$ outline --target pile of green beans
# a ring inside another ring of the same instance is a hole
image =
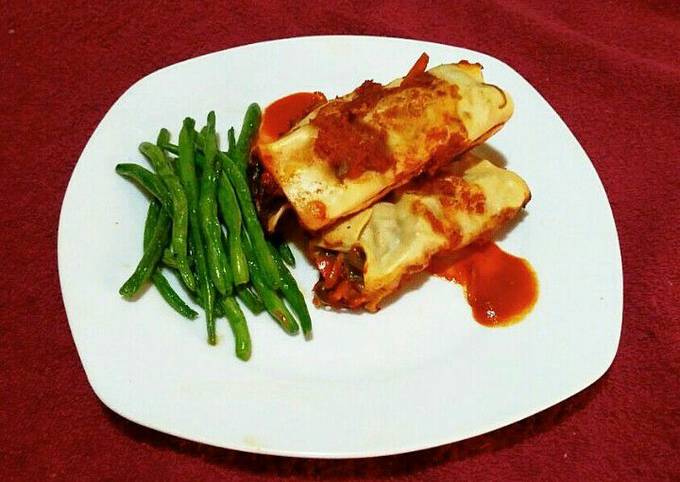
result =
[[[205,126],[197,131],[195,120],[187,117],[182,124],[177,144],[170,143],[170,131],[162,128],[155,143],[143,142],[139,149],[154,170],[150,170],[136,164],[123,163],[116,165],[116,173],[138,185],[150,198],[144,230],[142,256],[130,278],[121,287],[119,292],[125,299],[134,299],[146,282],[151,282],[168,304],[179,314],[189,319],[195,319],[199,314],[180,297],[163,273],[163,269],[176,273],[185,292],[205,312],[207,340],[211,346],[217,343],[217,319],[225,317],[233,334],[235,355],[242,360],[248,360],[252,352],[252,343],[246,318],[240,305],[256,315],[264,311],[289,335],[297,335],[301,328],[306,340],[312,337],[311,319],[302,293],[288,267],[294,267],[295,259],[286,242],[275,243],[267,239],[257,216],[246,176],[249,154],[261,120],[261,110],[257,104],[251,104],[245,114],[241,131],[237,137],[232,126],[227,132],[228,151],[220,151],[214,111],[208,114]]]

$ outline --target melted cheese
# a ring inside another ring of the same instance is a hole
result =
[[[468,154],[461,161],[455,162],[424,183],[419,179],[401,189],[393,202],[379,202],[322,233],[312,244],[326,249],[345,252],[355,247],[361,248],[365,254],[363,295],[368,299],[366,309],[375,310],[382,299],[397,289],[405,275],[424,270],[433,255],[443,250],[455,250],[481,239],[488,238],[499,228],[511,220],[530,198],[528,186],[518,175]]]
[[[323,109],[332,109],[357,97],[356,91],[321,106],[311,113],[288,133],[276,141],[258,146],[262,161],[277,181],[296,212],[303,226],[310,230],[318,230],[373,203],[396,187],[402,185],[426,169],[433,170],[456,155],[482,142],[499,129],[509,118],[514,110],[510,96],[497,87],[483,83],[480,65],[461,63],[441,65],[427,71],[434,79],[431,85],[418,85],[398,89],[403,79],[397,79],[385,87],[389,93],[369,109],[361,119],[363,123],[385,133],[387,147],[395,163],[383,172],[367,170],[357,178],[339,178],[332,166],[315,152],[314,146],[318,130],[311,121]]]

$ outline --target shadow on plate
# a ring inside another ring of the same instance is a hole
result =
[[[589,387],[559,404],[523,420],[489,433],[451,444],[404,454],[373,458],[338,460],[296,458],[254,454],[219,448],[189,441],[140,426],[121,417],[102,405],[112,426],[136,442],[154,447],[159,450],[169,451],[203,460],[213,465],[257,475],[273,477],[278,476],[300,476],[324,479],[342,479],[355,476],[379,478],[413,474],[446,463],[453,463],[509,448],[550,430],[587,406],[600,391],[608,378],[607,374]]]

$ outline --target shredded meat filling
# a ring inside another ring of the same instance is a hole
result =
[[[365,262],[365,254],[358,248],[354,248],[345,254],[321,249],[314,249],[311,255],[312,260],[320,273],[320,279],[316,284],[314,288],[315,297],[314,301],[317,306],[326,305],[337,309],[342,308],[356,309],[361,306],[367,301],[363,294],[363,269]]]

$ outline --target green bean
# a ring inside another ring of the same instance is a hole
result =
[[[228,147],[227,154],[231,156],[236,145],[235,132],[233,127],[229,127],[227,135],[228,139]]]
[[[261,109],[257,103],[250,104],[245,113],[243,123],[238,139],[232,152],[234,161],[236,161],[244,174],[249,161],[249,156],[252,142],[256,135],[260,125],[261,117]]]
[[[255,290],[262,301],[266,310],[285,332],[291,335],[296,335],[299,331],[299,326],[294,317],[287,308],[276,292],[266,285],[263,279],[263,274],[255,261],[254,249],[251,245],[247,235],[243,235],[242,237],[251,276],[251,281]]]
[[[198,202],[199,185],[194,163],[195,151],[194,143],[195,133],[194,127],[196,122],[188,117],[183,120],[183,126],[180,132],[179,139],[179,145],[175,147],[178,157],[177,168],[178,176],[185,190],[188,204],[190,212],[192,206],[196,207]]]
[[[157,175],[141,166],[136,164],[126,163],[119,163],[115,169],[118,174],[126,178],[131,180],[137,184],[149,194],[159,200],[164,207],[171,213],[172,211],[172,203],[169,192],[161,180]]]
[[[170,142],[169,132],[166,134],[167,130],[163,129],[161,131],[163,138],[159,133],[159,142],[156,143],[163,149],[172,154],[177,155],[179,154],[179,146]],[[224,153],[231,155],[236,147],[237,142],[235,138],[235,132],[233,127],[230,127],[227,134],[228,140],[228,150]],[[204,151],[204,139],[207,132],[206,126],[196,133],[194,140],[195,145],[200,151]],[[202,156],[195,159],[200,168],[202,169],[204,159]],[[253,142],[249,138],[248,143]],[[259,118],[257,121],[259,127]]]
[[[187,254],[188,210],[186,194],[168,159],[162,150],[153,144],[146,142],[140,145],[140,150],[149,160],[168,189],[172,203],[172,245],[177,261],[180,276],[185,285],[192,291],[196,289],[194,277],[190,269]]]
[[[291,267],[295,267],[295,258],[291,250],[289,245],[285,241],[281,241],[283,242],[278,243],[276,247],[278,254],[285,264]]]
[[[179,154],[179,150],[178,146],[169,142],[168,142],[159,147],[161,147],[164,150],[174,155],[178,155]]]
[[[208,344],[216,345],[215,300],[214,288],[209,277],[198,213],[199,186],[195,168],[195,120],[186,117],[180,130],[178,152],[179,156],[177,165],[179,178],[186,192],[189,208],[189,219],[190,239],[198,283],[197,298],[200,300],[206,314],[206,321]]]
[[[251,340],[247,324],[246,319],[235,298],[231,296],[221,298],[221,306],[228,321],[234,336],[235,344],[235,352],[237,357],[245,362],[250,359],[252,350]]]
[[[162,263],[171,268],[177,269],[178,265],[171,247],[167,247],[164,251],[162,259]],[[156,145],[161,148],[166,144],[170,142],[170,133],[166,128],[161,128],[157,137]],[[165,189],[165,206],[168,212],[172,212],[172,205],[169,194],[162,181],[154,174],[150,173],[152,175],[156,178],[161,187]],[[146,220],[149,220],[148,216]]]
[[[199,314],[188,306],[175,291],[160,271],[159,267],[156,268],[151,276],[152,282],[163,298],[173,309],[181,315],[189,319],[195,319]],[[148,247],[152,237],[154,229],[162,208],[158,200],[152,199],[149,206],[145,223],[143,242],[144,250]]]
[[[215,120],[213,111],[208,115],[208,128],[205,134],[205,164],[200,182],[199,213],[199,219],[204,238],[209,271],[211,279],[217,290],[223,295],[231,294],[232,290],[233,279],[222,241],[222,232],[218,217],[216,197],[217,179],[220,173],[220,164],[216,162],[216,156],[218,149],[214,126]]]
[[[312,336],[312,324],[310,315],[303,295],[297,284],[295,279],[285,265],[282,258],[280,257],[273,244],[269,243],[269,247],[277,264],[282,277],[282,282],[281,291],[284,297],[291,307],[300,323],[305,339],[311,340]]]
[[[215,318],[219,318],[225,316],[224,308],[223,307],[221,303],[220,303],[218,299],[214,307]]]
[[[165,128],[161,128],[157,137],[156,144],[159,148],[163,149],[165,145],[169,144],[171,136],[169,131]]]
[[[256,262],[261,269],[264,280],[272,289],[278,289],[281,285],[281,281],[277,266],[267,246],[263,231],[256,213],[248,185],[244,176],[233,160],[223,153],[218,153],[218,158],[221,160],[223,168],[236,194],[237,199],[240,206],[244,224],[248,235],[252,243]]]
[[[134,272],[126,282],[120,288],[119,293],[126,298],[132,298],[149,278],[160,260],[164,249],[168,241],[171,222],[170,217],[166,210],[162,209],[159,214],[157,220],[156,225],[150,238],[146,249]]]
[[[205,159],[202,153],[203,147],[201,143],[200,147],[197,142],[194,147],[200,149],[200,151],[196,152],[194,158],[195,168],[196,166],[201,172],[205,163]],[[170,153],[175,155],[179,155],[179,146],[171,143],[168,143],[163,146],[163,149]]]
[[[242,220],[237,198],[232,186],[223,171],[218,179],[217,194],[217,199],[221,214],[228,231],[227,244],[231,269],[235,285],[241,285],[249,282],[249,274],[244,252],[242,246],[241,238]]]
[[[244,119],[244,129],[242,129],[239,138],[240,145],[239,149],[243,151],[239,153],[240,157],[245,155],[245,160],[238,162],[247,165],[248,158],[247,156],[251,144],[255,134],[259,128],[261,117],[260,108],[256,103],[249,106]],[[170,136],[165,134],[166,130],[162,129],[163,135],[162,139],[159,134],[159,142],[155,143],[164,150],[168,151],[170,154],[179,155],[179,146],[170,142]],[[232,156],[236,149],[237,143],[233,126],[227,132],[228,145],[229,147],[225,154]],[[207,131],[207,125],[195,134],[194,141],[196,147],[202,151],[204,150],[205,138]],[[204,159],[202,156],[195,159],[197,163],[202,170]]]
[[[260,313],[264,310],[264,306],[261,299],[258,296],[258,295],[247,286],[242,285],[236,287],[236,295],[241,302],[248,308],[250,312],[256,315]]]
[[[190,220],[190,245],[194,254],[195,266],[198,283],[198,289],[194,296],[194,300],[203,308],[206,318],[207,340],[210,345],[216,345],[217,341],[216,330],[216,317],[222,316],[217,309],[217,301],[214,287],[209,276],[205,254],[205,250],[201,236],[200,226]]]
[[[195,163],[197,171],[200,177],[204,168],[205,163],[205,159],[204,155],[200,152],[197,151],[195,157]]]
[[[165,301],[178,313],[188,319],[193,320],[198,316],[198,313],[186,304],[172,287],[167,280],[161,273],[157,267],[152,276],[152,280],[155,286]]]
[[[154,230],[156,226],[162,207],[159,201],[155,199],[151,199],[148,207],[147,214],[144,227],[143,236],[143,248],[146,249],[153,235]]]
[[[162,258],[162,263],[167,266],[174,269],[178,269],[178,266],[177,261],[174,255],[174,254],[170,248],[166,248],[164,251]]]
[[[206,125],[197,133],[195,143],[196,141],[196,146],[202,151],[206,150],[205,149],[205,139],[209,129],[209,125]]]
[[[205,161],[203,154],[203,150],[204,146],[202,141],[198,142],[198,132],[196,135],[195,148],[199,150],[195,154],[195,164],[198,169],[202,171]],[[168,143],[163,146],[164,150],[172,154],[178,155],[179,151],[179,146],[171,143]]]
[[[202,129],[200,133],[195,130],[195,120],[189,117],[185,117],[184,124],[188,121],[191,122],[191,129],[193,130],[192,139],[192,144],[195,150],[197,148],[202,151],[204,146],[203,145],[203,136],[206,131],[207,125]],[[179,144],[173,144],[169,139],[162,139],[165,141],[162,148],[170,153],[175,155],[179,155]]]

